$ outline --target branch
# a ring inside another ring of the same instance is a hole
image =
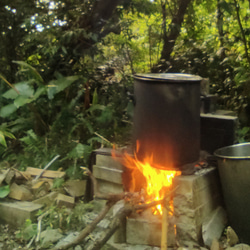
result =
[[[237,0],[234,0],[234,3],[236,11],[238,24],[241,32],[243,42],[245,51],[245,55],[249,64],[250,64],[250,59],[249,55],[248,50],[247,42],[244,30],[242,24],[240,17],[240,13],[239,2],[238,4]]]
[[[137,205],[125,204],[117,213],[110,223],[107,229],[103,231],[103,232],[99,239],[95,240],[95,242],[90,246],[85,250],[98,250],[102,248],[102,247],[110,238],[115,232],[118,228],[124,219],[128,216],[133,212],[139,210],[145,210],[149,208],[157,205],[162,203],[163,201],[164,200],[160,200],[158,201],[154,201],[150,203],[146,204]]]
[[[179,6],[178,11],[175,16],[174,16],[170,25],[170,29],[169,34],[165,37],[164,38],[164,42],[163,49],[161,55],[161,59],[168,61],[169,61],[170,57],[171,52],[172,53],[176,40],[179,35],[186,11],[187,8],[189,4],[192,0],[183,0],[179,1]]]
[[[96,217],[94,221],[85,227],[74,240],[68,243],[63,246],[58,248],[54,248],[54,250],[65,249],[67,249],[78,244],[86,238],[95,228],[98,223],[104,218],[111,208],[116,202],[107,202],[105,206],[98,216]]]

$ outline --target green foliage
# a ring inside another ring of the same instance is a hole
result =
[[[27,219],[25,223],[20,229],[18,233],[16,235],[17,238],[25,241],[28,241],[34,237],[37,233],[37,224],[31,223],[33,222],[29,219]]]
[[[51,188],[56,189],[62,187],[62,186],[65,181],[63,178],[57,178],[53,180],[53,187]]]
[[[8,128],[6,123],[4,123],[0,125],[0,143],[3,147],[7,148],[7,146],[6,137],[11,139],[15,139],[15,137],[10,131]]]
[[[169,2],[164,6],[164,1],[136,0],[117,7],[105,25],[95,26],[95,18],[103,15],[90,16],[96,11],[93,7],[102,2],[55,1],[56,7],[50,10],[48,2],[27,5],[27,10],[21,10],[25,3],[13,2],[7,9],[6,4],[0,5],[3,15],[0,19],[5,18],[7,23],[1,24],[5,33],[1,33],[0,53],[4,63],[0,77],[0,123],[6,125],[0,127],[0,153],[3,159],[10,161],[19,161],[21,169],[30,166],[42,167],[56,155],[63,156],[52,167],[67,170],[68,175],[75,178],[80,174],[78,165],[88,166],[91,150],[102,146],[111,147],[113,143],[125,145],[130,143],[133,112],[133,73],[149,72],[154,68],[168,72],[181,72],[197,74],[210,80],[212,93],[218,94],[220,108],[232,109],[240,113],[250,104],[250,83],[248,51],[250,35],[249,28],[250,23],[247,1],[239,1],[239,11],[235,6],[233,1],[192,1],[184,17],[180,33],[169,61],[160,60],[164,35],[170,30],[173,17],[180,7],[178,1]],[[250,119],[245,118],[247,111],[241,119],[241,129],[250,126]],[[239,32],[239,24],[236,13],[240,15],[243,31]],[[4,51],[13,36],[12,50]],[[12,21],[13,18],[21,24],[21,28]],[[244,138],[248,139],[248,132],[242,132]],[[219,9],[222,14],[222,19],[218,19]],[[243,34],[247,43],[244,47]],[[43,27],[39,33],[36,28]],[[164,7],[166,11],[163,23]],[[12,30],[7,28],[12,24]],[[219,29],[224,33],[219,35]]]
[[[85,227],[85,217],[87,212],[91,212],[94,208],[92,204],[84,204],[83,202],[79,202],[75,207],[74,209],[70,210],[64,207],[59,208],[59,207],[54,206],[50,207],[48,211],[47,210],[48,215],[43,218],[42,225],[42,229],[50,228],[54,229],[55,228],[59,228],[63,231],[68,230],[76,230],[74,231],[80,230]]]
[[[4,185],[6,186],[1,186],[0,189],[0,198],[4,198],[7,197],[10,191],[10,189],[9,185]]]

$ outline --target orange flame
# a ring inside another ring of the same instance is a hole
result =
[[[142,182],[136,176],[136,170],[139,170],[141,174],[145,177],[146,183],[142,188],[145,188],[146,192],[146,203],[163,199],[166,191],[171,187],[173,178],[182,173],[179,171],[166,170],[167,167],[173,167],[171,166],[160,166],[153,163],[153,156],[147,157],[141,161],[137,159],[136,152],[133,157],[125,152],[122,159],[122,164],[131,170],[131,174],[132,182],[128,190],[134,192],[137,182]],[[161,205],[157,205],[156,209],[153,211],[155,215],[158,211],[162,215],[162,209]],[[139,146],[137,143],[137,150]]]

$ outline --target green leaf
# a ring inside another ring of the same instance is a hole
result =
[[[84,149],[85,151],[84,145],[80,143],[78,143],[77,146],[70,151],[67,156],[69,157],[67,158],[73,159],[82,158],[84,154]]]
[[[4,118],[8,117],[10,115],[17,110],[17,108],[15,104],[10,104],[8,105],[7,105],[1,108],[0,111],[0,116]]]
[[[2,95],[4,98],[9,99],[15,99],[19,94],[13,89],[11,89],[9,90],[3,94]]]
[[[88,111],[92,112],[96,110],[99,110],[104,111],[106,108],[106,106],[98,104],[94,104],[96,105],[92,105],[88,110]]]
[[[8,197],[8,195],[10,191],[10,189],[9,185],[4,186],[0,187],[0,198],[5,198],[7,195]]]
[[[80,77],[76,76],[70,76],[68,77],[63,77],[57,80],[53,80],[49,82],[48,87],[48,95],[49,99],[53,99],[55,94],[56,94],[62,91],[68,87]]]
[[[5,147],[7,147],[7,145],[4,134],[1,130],[0,132],[0,144],[4,146]]]
[[[11,133],[7,131],[3,131],[4,136],[12,139],[16,139],[16,137]]]
[[[34,75],[38,81],[42,83],[44,82],[43,79],[36,69],[30,65],[23,61],[12,61],[15,63],[29,69]]]
[[[22,238],[27,241],[31,239],[31,238],[37,234],[37,224],[33,224],[29,225],[24,229],[22,234]]]
[[[93,98],[92,103],[94,105],[98,104],[98,97],[97,88],[95,88],[95,90],[93,94]]]
[[[55,180],[54,178],[53,184],[53,188],[60,188],[62,186],[65,181],[63,178],[56,178]]]
[[[46,89],[44,86],[42,86],[38,88],[35,93],[33,97],[34,101],[35,100],[41,95],[45,93]]]
[[[28,98],[24,96],[19,96],[15,99],[14,103],[16,106],[18,108],[24,105],[33,101],[33,99]]]
[[[15,99],[20,95],[24,96],[29,97],[33,96],[34,92],[33,86],[32,88],[30,85],[32,81],[27,81],[25,82],[21,82],[14,85],[16,89],[15,91],[13,88],[4,93],[2,96],[7,99]],[[18,90],[19,94],[17,92]]]
[[[230,14],[232,14],[232,12],[233,10],[231,5],[225,1],[220,1],[219,4],[221,8]]]

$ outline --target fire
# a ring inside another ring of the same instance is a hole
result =
[[[142,188],[144,188],[146,193],[146,197],[145,203],[149,203],[153,201],[157,201],[163,199],[166,191],[170,189],[172,185],[172,181],[174,177],[182,173],[179,171],[165,170],[168,166],[160,166],[153,163],[153,155],[147,157],[141,161],[137,159],[136,152],[133,157],[125,152],[122,158],[122,162],[124,166],[131,170],[131,177],[132,179],[129,188],[129,192],[134,192],[136,188],[137,182],[140,182],[139,178],[135,178],[137,177],[135,173],[139,170],[139,171],[145,178],[145,183]],[[159,213],[162,214],[162,205],[157,205],[153,212],[155,214]]]

